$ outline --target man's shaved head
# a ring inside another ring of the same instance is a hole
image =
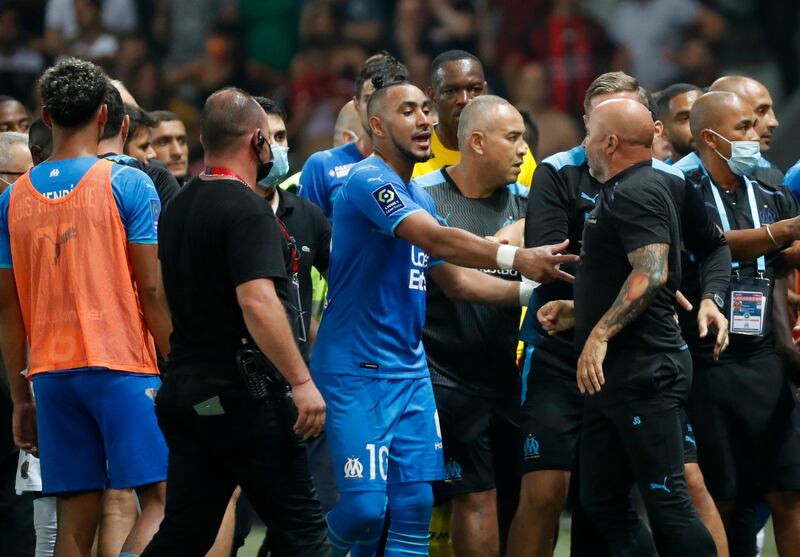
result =
[[[634,164],[651,159],[655,126],[649,108],[634,99],[610,99],[600,103],[594,107],[587,124],[587,133],[584,143],[587,159],[591,173],[597,180],[604,182]]]
[[[745,109],[744,101],[738,95],[731,92],[719,91],[713,91],[705,94],[695,101],[690,113],[690,128],[696,145],[701,146],[701,135],[703,130],[708,129],[716,130],[727,115],[733,112],[738,112]]]
[[[203,109],[201,129],[201,141],[207,154],[219,154],[238,147],[236,141],[244,136],[253,134],[257,129],[266,127],[267,115],[250,94],[239,89],[233,88],[225,88],[217,91],[208,97]]]
[[[518,113],[517,109],[512,106],[507,100],[501,97],[493,95],[482,95],[472,100],[463,110],[460,117],[458,127],[458,140],[459,146],[465,145],[471,133],[475,131],[489,132],[492,129],[499,112],[509,112]]]
[[[363,128],[361,121],[355,107],[354,101],[350,100],[341,109],[336,120],[334,128],[334,145],[336,146],[357,140]]]
[[[762,153],[767,152],[771,145],[773,130],[780,125],[774,113],[773,101],[768,89],[757,80],[743,76],[726,76],[716,80],[708,90],[714,92],[729,92],[738,95],[749,105],[756,117],[755,126],[756,131],[759,136],[760,148]]]
[[[629,99],[609,99],[601,103],[594,109],[591,121],[598,117],[596,130],[605,135],[615,135],[623,142],[648,148],[652,147],[654,131],[654,124],[651,112],[648,108],[639,102]]]

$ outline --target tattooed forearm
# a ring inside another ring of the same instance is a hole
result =
[[[647,308],[661,288],[667,282],[668,268],[667,259],[670,245],[664,243],[646,245],[628,254],[628,259],[633,268],[615,301],[595,327],[595,333],[599,334],[606,339],[612,338],[633,321]]]

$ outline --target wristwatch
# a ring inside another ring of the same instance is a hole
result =
[[[703,300],[707,299],[711,299],[718,307],[721,311],[724,307],[724,300],[722,296],[716,293],[707,292],[702,297]]]

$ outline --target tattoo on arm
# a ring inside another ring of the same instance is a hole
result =
[[[641,315],[667,281],[669,244],[664,243],[647,245],[628,253],[628,259],[633,268],[615,301],[596,326],[595,330],[605,338],[610,339]]]

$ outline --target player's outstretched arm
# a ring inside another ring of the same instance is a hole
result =
[[[578,261],[578,255],[556,255],[561,251],[567,248],[568,242],[553,246],[544,246],[526,249],[500,245],[460,229],[441,226],[431,215],[423,211],[418,211],[402,220],[395,230],[396,235],[423,249],[434,259],[441,259],[463,267],[497,269],[515,269],[525,276],[544,283],[559,279],[571,282],[574,278],[556,267],[562,263]]]
[[[430,268],[429,274],[450,299],[492,305],[517,307],[515,306],[526,306],[533,291],[533,287],[518,281],[510,281],[491,276],[477,270],[462,267],[447,263]]]

